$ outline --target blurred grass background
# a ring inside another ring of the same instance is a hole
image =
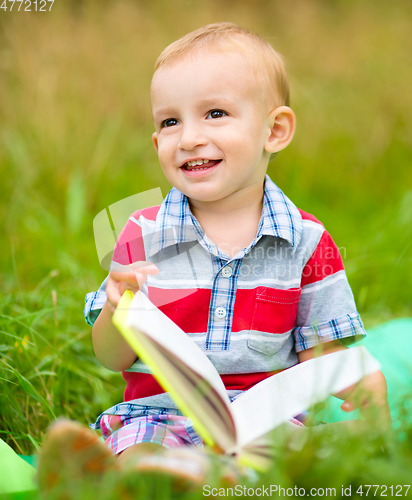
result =
[[[92,229],[93,217],[108,205],[133,194],[159,186],[165,196],[170,187],[162,175],[151,141],[152,126],[149,91],[153,65],[161,50],[178,37],[202,25],[219,21],[232,21],[258,33],[284,55],[290,79],[292,105],[299,123],[294,142],[269,165],[269,175],[299,207],[314,214],[325,224],[340,248],[357,303],[367,328],[394,317],[412,316],[412,126],[412,4],[406,0],[293,0],[289,1],[243,0],[136,0],[90,0],[66,2],[56,0],[50,12],[0,11],[0,306],[0,436],[21,453],[32,453],[51,419],[61,414],[89,423],[102,411],[122,398],[123,379],[99,366],[91,349],[91,330],[83,320],[84,294],[97,288],[105,276],[97,258]]]

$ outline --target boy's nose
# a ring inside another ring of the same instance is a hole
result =
[[[203,133],[200,127],[192,125],[191,126],[187,125],[187,126],[182,127],[181,133],[178,145],[178,149],[190,151],[194,149],[198,146],[206,145],[207,139]]]

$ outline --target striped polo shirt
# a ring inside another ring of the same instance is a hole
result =
[[[231,397],[247,389],[275,372],[295,365],[298,361],[297,353],[321,343],[341,339],[353,340],[366,334],[355,305],[339,251],[328,232],[315,217],[298,209],[266,175],[262,214],[255,239],[249,245],[230,258],[208,238],[191,212],[187,197],[173,187],[161,205],[133,212],[119,237],[113,255],[113,261],[123,265],[146,260],[153,262],[161,271],[155,276],[149,276],[143,290],[152,302],[189,335],[210,359],[220,374]],[[146,406],[175,408],[174,404],[157,383],[143,363],[138,360],[122,374],[126,381],[125,400]],[[106,300],[105,281],[98,291],[86,295],[85,318],[92,325]]]

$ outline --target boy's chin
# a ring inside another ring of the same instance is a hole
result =
[[[218,202],[224,198],[224,196],[216,190],[203,189],[199,187],[199,189],[189,189],[182,191],[187,197],[190,201],[202,203],[211,203]]]

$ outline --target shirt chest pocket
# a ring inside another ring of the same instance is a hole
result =
[[[293,343],[291,336],[291,331],[295,326],[299,300],[301,293],[301,288],[284,290],[265,287],[257,287],[256,294],[251,324],[251,328],[248,338],[248,347],[268,355],[274,355],[284,347],[290,348],[289,344]]]

